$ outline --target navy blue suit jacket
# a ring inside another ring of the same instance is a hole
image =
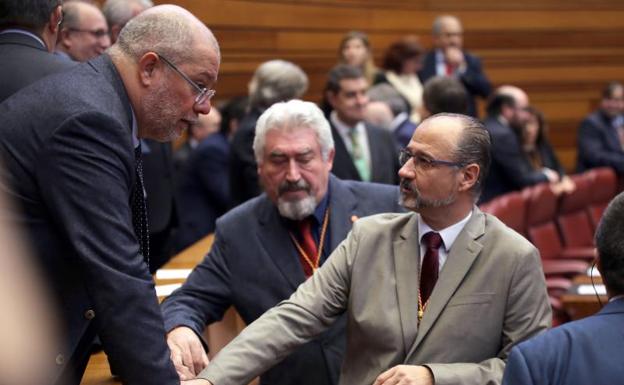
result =
[[[376,126],[365,124],[370,151],[371,163],[371,182],[389,184],[398,184],[398,172],[399,168],[398,159],[398,147],[392,133]],[[332,123],[331,128],[334,141],[335,151],[335,155],[333,163],[332,173],[340,179],[361,181],[360,175],[345,144],[337,130]]]
[[[579,127],[577,141],[578,146],[577,171],[582,172],[592,168],[605,166],[613,168],[619,174],[624,174],[624,151],[622,148],[615,128],[611,126],[611,123],[608,117],[600,111],[596,111],[584,119]]]
[[[622,355],[624,346],[624,298],[605,304],[603,309],[595,315],[557,327],[518,345],[511,351],[503,378],[503,385],[610,385],[624,383],[624,367]]]
[[[42,78],[51,74],[64,71],[75,66],[75,63],[67,61],[51,53],[38,41],[32,37],[24,34],[12,32],[8,32],[0,34],[0,85],[0,102],[24,87]]]
[[[488,117],[484,123],[490,135],[492,143],[491,150],[491,155],[492,159],[489,173],[486,179],[480,202],[487,202],[495,197],[511,191],[516,191],[541,182],[547,182],[548,179],[545,174],[538,170],[533,169],[524,154],[518,138],[509,126],[503,125],[499,120],[494,117]]]
[[[230,147],[226,137],[220,133],[214,133],[203,140],[193,151],[181,172],[178,194],[180,205],[180,225],[178,233],[177,248],[182,249],[214,231],[217,218],[226,212],[230,206],[229,163]]]
[[[487,77],[483,71],[481,62],[479,58],[465,51],[463,51],[466,64],[466,71],[457,78],[462,82],[468,93],[468,114],[472,116],[477,116],[476,102],[474,98],[478,97],[487,98],[491,91],[491,85]],[[435,50],[427,53],[424,59],[423,67],[418,73],[420,79],[423,84],[429,79],[437,75],[436,70]]]
[[[130,103],[121,79],[109,57],[103,56],[78,66],[72,71],[50,76],[18,92],[0,104],[0,115],[4,119],[0,131],[0,155],[4,165],[0,186],[16,204],[15,211],[9,218],[10,223],[23,228],[56,302],[65,338],[58,351],[65,359],[57,358],[60,370],[72,371],[89,357],[91,341],[98,333],[110,361],[125,384],[177,384],[179,379],[171,362],[165,340],[165,333],[152,278],[142,255],[133,229],[130,201],[135,182],[135,159],[131,130],[132,115]]]
[[[409,143],[417,127],[417,125],[408,118],[396,127],[394,131],[394,136],[400,148],[405,148]]]
[[[233,306],[248,325],[269,309],[290,296],[305,279],[298,254],[290,239],[285,222],[272,202],[263,194],[228,212],[218,220],[214,244],[203,262],[195,268],[184,285],[170,296],[162,305],[167,331],[182,325],[191,327],[199,336],[208,324],[220,320],[229,307]],[[279,364],[261,376],[261,384],[286,385],[337,385],[345,344],[345,321],[344,317],[319,338],[303,346]],[[402,211],[398,201],[398,187],[342,180],[330,176],[329,203],[330,211],[328,244],[324,246],[322,262],[351,231],[353,216],[361,217],[382,212]]]

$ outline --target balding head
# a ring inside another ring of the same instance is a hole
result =
[[[212,50],[217,53],[217,57],[220,63],[219,46],[212,32],[198,19],[190,12],[178,6],[172,5],[161,5],[146,10],[128,22],[120,34],[117,41],[110,50],[112,55],[121,54],[136,60],[149,51],[157,52],[166,57],[175,64],[195,60],[197,55],[196,49],[204,49],[206,45],[210,45]]]
[[[509,85],[502,85],[494,92],[493,100],[500,99],[504,99],[507,97],[513,99],[513,108],[501,109],[500,114],[508,121],[510,126],[516,131],[521,132],[530,118],[530,115],[528,111],[530,105],[528,95],[521,89],[515,86]]]
[[[108,52],[121,76],[136,116],[139,127],[139,137],[163,141],[172,140],[198,121],[199,114],[208,114],[211,106],[210,99],[214,93],[220,62],[218,43],[210,30],[192,14],[179,6],[171,5],[162,5],[148,9],[129,21],[120,33],[118,41],[110,48]]]
[[[102,7],[102,11],[108,24],[112,44],[115,43],[121,30],[129,20],[145,10],[153,6],[152,0],[106,0]]]
[[[513,98],[517,106],[521,108],[525,108],[529,106],[529,99],[527,94],[523,90],[518,87],[511,85],[501,85],[495,92],[495,94],[507,95]]]
[[[74,60],[82,62],[92,59],[98,56],[106,50],[110,45],[110,38],[108,34],[108,27],[103,14],[95,5],[83,2],[74,1],[63,5],[63,11],[64,17],[61,26],[59,44],[57,49],[65,53]]]
[[[456,17],[451,15],[440,15],[434,21],[432,27],[432,32],[435,46],[440,49],[445,49],[451,47],[455,47],[461,49],[463,45],[463,27],[460,20]]]

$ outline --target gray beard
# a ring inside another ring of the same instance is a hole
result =
[[[435,208],[447,206],[451,204],[455,201],[457,197],[456,193],[452,194],[444,199],[435,200],[431,200],[423,199],[419,192],[416,189],[412,188],[412,194],[406,194],[401,191],[399,198],[399,203],[408,210],[417,211],[422,208]]]
[[[278,197],[277,205],[280,215],[286,218],[293,220],[300,220],[305,218],[308,216],[313,214],[317,204],[316,199],[312,196],[308,196],[298,201],[288,201]]]

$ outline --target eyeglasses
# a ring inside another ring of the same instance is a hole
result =
[[[213,98],[216,92],[214,89],[210,89],[201,86],[196,83],[192,80],[185,74],[179,69],[170,61],[159,53],[156,53],[158,57],[162,60],[192,86],[198,93],[195,99],[195,103],[198,105],[201,105],[205,102]]]
[[[103,29],[91,30],[75,28],[68,28],[69,31],[78,32],[88,33],[90,34],[97,39],[104,38],[102,37],[109,36],[107,31]]]
[[[431,159],[421,155],[415,155],[411,153],[405,149],[401,149],[399,156],[399,162],[401,167],[405,165],[411,158],[413,161],[414,168],[427,169],[431,169],[437,166],[459,167],[463,167],[465,165],[460,162],[455,162],[435,159]]]

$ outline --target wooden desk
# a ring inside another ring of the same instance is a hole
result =
[[[594,314],[601,309],[600,303],[597,297],[594,293],[586,294],[579,294],[578,290],[581,285],[591,285],[592,283],[591,277],[586,275],[576,277],[573,281],[573,285],[568,292],[562,296],[561,300],[564,308],[570,316],[572,320],[580,319]],[[601,277],[594,277],[594,284],[597,286],[603,285]],[[603,305],[607,303],[608,299],[606,295],[599,295]]]
[[[205,333],[206,338],[209,342],[210,356],[214,355],[243,329],[245,325],[233,308],[230,308],[226,313],[222,321],[213,324],[209,326]],[[213,242],[213,235],[209,235],[178,254],[163,267],[163,269],[191,269],[201,262],[209,250]],[[106,355],[102,352],[92,355],[80,385],[100,385],[121,384],[121,382],[112,378]],[[177,283],[182,283],[185,279],[156,279],[156,284],[159,285]],[[162,300],[165,298],[158,298]]]

